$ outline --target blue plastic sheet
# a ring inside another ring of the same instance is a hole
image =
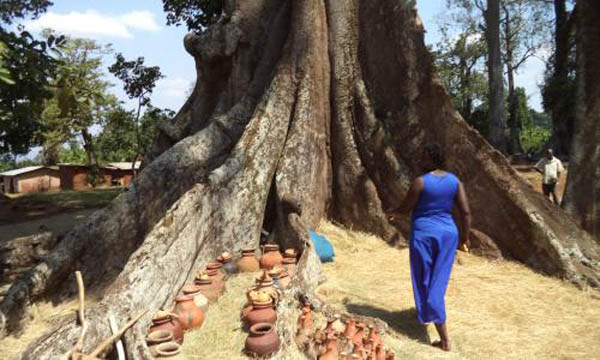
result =
[[[322,235],[318,234],[311,230],[309,230],[309,234],[315,250],[320,259],[322,263],[329,262],[333,262],[335,254],[332,244]]]

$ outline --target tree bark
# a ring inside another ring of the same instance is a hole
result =
[[[582,227],[600,239],[600,68],[597,63],[600,53],[600,24],[598,20],[600,16],[600,3],[596,1],[578,1],[577,26],[577,98],[575,133],[573,139],[566,190],[563,202],[563,206],[567,212],[574,216]]]
[[[97,182],[97,178],[101,175],[99,169],[98,161],[97,156],[95,152],[92,135],[90,134],[88,130],[84,128],[80,131],[83,139],[83,146],[88,158],[88,162],[91,170],[92,179],[91,183],[95,186]]]
[[[306,0],[290,1],[258,0],[226,3],[225,16],[200,35],[188,34],[183,43],[196,62],[197,82],[190,98],[171,122],[163,125],[141,171],[127,192],[64,237],[53,253],[14,284],[0,305],[6,331],[17,332],[26,321],[28,304],[52,292],[73,293],[72,269],[82,270],[87,288],[103,290],[103,299],[85,314],[91,325],[83,350],[88,350],[111,331],[103,317],[110,311],[122,323],[144,306],[153,310],[126,334],[125,342],[130,360],[149,357],[142,338],[154,310],[172,306],[172,298],[202,265],[224,250],[236,253],[246,246],[257,246],[262,227],[275,232],[275,240],[284,247],[294,246],[303,252],[298,287],[309,293],[320,279],[319,265],[307,243],[307,229],[314,229],[326,215],[349,227],[377,234],[393,245],[406,245],[405,237],[388,222],[382,209],[399,205],[413,177],[419,175],[422,150],[426,142],[439,142],[449,158],[448,169],[462,178],[472,201],[475,228],[492,237],[502,252],[541,271],[584,285],[600,286],[600,247],[566,215],[543,199],[525,183],[502,156],[465,123],[453,107],[433,69],[433,63],[422,38],[424,30],[411,1]],[[30,345],[20,358],[45,358],[68,351],[76,341],[79,331],[74,322],[65,323]]]
[[[488,63],[487,61],[489,84],[489,115],[490,141],[493,146],[501,152],[506,153],[507,149],[506,134],[506,114],[504,106],[503,68],[501,57],[500,28],[500,0],[487,0],[487,10],[485,11],[486,29],[486,39],[488,47]]]
[[[523,152],[520,139],[520,131],[521,125],[520,120],[517,115],[517,100],[516,96],[514,75],[515,71],[514,62],[514,46],[511,25],[511,15],[505,4],[503,4],[503,9],[505,14],[504,23],[504,32],[506,52],[505,55],[505,63],[508,81],[508,102],[509,108],[508,112],[509,116],[508,123],[510,130],[510,135],[507,149],[509,154],[515,154]]]
[[[557,155],[568,156],[570,151],[571,143],[573,135],[573,116],[569,111],[570,107],[569,104],[570,100],[568,96],[564,96],[569,80],[569,57],[571,46],[573,15],[568,13],[566,7],[566,0],[554,0],[555,26],[554,40],[555,46],[553,61],[553,73],[550,82],[551,89],[550,100],[550,110],[552,118],[552,135],[549,143]]]

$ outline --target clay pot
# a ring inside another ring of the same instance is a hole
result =
[[[160,344],[156,347],[157,356],[156,357],[161,359],[166,358],[164,359],[177,360],[182,360],[186,358],[181,353],[181,349],[180,345],[174,342],[168,342]]]
[[[280,341],[277,333],[275,330],[274,325],[267,323],[257,323],[250,327],[250,332],[245,344],[245,350],[249,353],[259,356],[265,356],[274,353],[279,349]]]
[[[253,249],[244,249],[241,253],[241,258],[237,261],[236,265],[239,272],[254,272],[259,270],[260,266],[259,262],[256,257],[255,250]]]
[[[358,355],[361,359],[365,357],[365,352],[363,348],[362,343],[358,344],[355,344],[353,351],[353,355]]]
[[[208,275],[204,274],[195,279],[194,283],[199,287],[201,293],[208,299],[209,303],[216,302],[221,295],[223,291],[222,287],[214,283],[212,279]]]
[[[206,266],[206,272],[209,276],[213,276],[219,281],[224,283],[226,278],[226,275],[224,270],[223,269],[223,264],[220,262],[217,261],[213,262],[209,262]]]
[[[274,268],[273,270],[269,272],[269,274],[273,282],[273,286],[276,288],[280,289],[284,289],[288,287],[291,281],[291,280],[288,273],[285,269],[281,268]]]
[[[156,348],[159,344],[173,341],[173,335],[171,331],[165,330],[159,330],[150,333],[147,335],[146,340],[149,350],[153,357],[157,357],[158,355]]]
[[[265,302],[253,301],[252,306],[252,310],[247,313],[246,317],[246,321],[249,326],[260,323],[264,323],[275,324],[277,318],[277,314],[273,307],[273,302],[270,298],[269,300]]]
[[[184,295],[189,295],[194,297],[194,303],[204,312],[206,312],[208,308],[208,299],[203,295],[201,291],[201,287],[200,287],[196,285],[187,285],[182,288],[182,291]]]
[[[224,252],[216,259],[223,265],[222,269],[228,274],[233,274],[237,272],[237,268],[236,264],[232,261],[232,257],[230,253],[226,252]]]
[[[354,319],[349,319],[347,322],[346,327],[344,331],[344,336],[352,338],[357,331]]]
[[[182,345],[184,338],[184,331],[182,326],[180,322],[175,319],[170,315],[163,311],[159,311],[152,320],[152,324],[147,332],[151,333],[157,331],[164,330],[169,331],[172,333],[174,341]]]
[[[273,299],[275,305],[277,304],[280,296],[279,290],[276,287],[275,289],[273,281],[265,269],[260,277],[256,279],[256,289],[259,291],[263,291],[268,293]]]
[[[283,267],[287,270],[290,275],[294,275],[296,271],[297,265],[297,260],[294,258],[284,258],[282,261],[282,263]]]
[[[386,354],[381,344],[380,344],[376,347],[375,356],[375,360],[386,360]]]
[[[205,317],[204,313],[194,302],[194,297],[189,295],[180,295],[175,298],[176,303],[174,309],[173,307],[173,312],[178,315],[178,320],[181,324],[185,331],[193,328],[199,327],[203,324]]]
[[[385,360],[394,360],[395,358],[395,354],[393,352],[389,351],[387,351],[386,354]]]
[[[355,334],[352,337],[352,341],[355,346],[357,346],[357,344],[363,345],[363,341],[365,337],[364,327],[365,329],[365,327],[363,323],[360,324],[356,326],[357,330]]]
[[[260,261],[260,268],[269,270],[273,269],[273,267],[278,265],[281,266],[283,258],[279,251],[279,246],[274,244],[268,244],[264,246],[264,250],[263,255]]]
[[[283,256],[284,258],[288,258],[297,259],[297,253],[296,249],[292,248],[289,248],[284,251]]]
[[[333,349],[328,349],[323,355],[319,356],[318,360],[338,360],[338,353],[337,348],[331,348]]]

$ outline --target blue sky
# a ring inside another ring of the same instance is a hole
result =
[[[147,65],[158,65],[166,77],[159,82],[152,98],[155,106],[170,108],[177,111],[185,101],[190,88],[195,80],[194,60],[184,50],[182,41],[186,31],[185,27],[165,26],[166,20],[161,0],[105,0],[101,1],[83,0],[56,0],[48,12],[36,20],[25,22],[26,27],[34,32],[50,26],[59,32],[75,36],[92,38],[102,43],[110,43],[115,51],[123,53],[127,59],[133,59],[139,56],[144,56]],[[537,109],[541,109],[538,84],[542,79],[544,65],[539,59],[531,59],[517,76],[517,85],[525,87],[530,99],[530,105]],[[426,43],[433,44],[439,40],[439,34],[437,30],[439,17],[445,11],[445,0],[418,0],[418,8],[426,29]],[[106,71],[109,79],[115,85],[112,90],[122,101],[128,101],[122,91],[120,82]],[[114,55],[105,57],[105,65],[109,66],[114,61]],[[133,109],[134,103],[128,102]]]

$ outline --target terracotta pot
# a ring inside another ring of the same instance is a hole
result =
[[[266,302],[253,301],[252,306],[252,310],[247,313],[246,318],[246,322],[251,326],[260,323],[264,323],[275,324],[277,317],[277,313],[273,308],[273,304],[272,299]]]
[[[291,281],[289,274],[286,269],[282,269],[282,270],[276,273],[273,273],[271,276],[273,280],[274,286],[280,289],[284,289],[288,288]]]
[[[261,269],[265,269],[269,270],[278,265],[281,266],[283,258],[279,251],[279,246],[272,244],[268,244],[264,246],[264,252],[262,257],[260,261],[260,265]]]
[[[298,253],[297,253],[296,249],[292,248],[289,248],[284,251],[283,256],[284,258],[288,258],[297,259],[297,257]]]
[[[226,252],[224,252],[216,259],[223,265],[222,269],[228,274],[232,274],[237,273],[237,268],[236,264],[232,261],[232,257],[230,253]]]
[[[386,360],[386,355],[385,350],[384,350],[382,345],[380,344],[376,347],[375,356],[375,360]]]
[[[146,336],[146,340],[150,353],[155,357],[159,356],[158,355],[156,348],[159,344],[173,341],[173,335],[171,331],[165,330],[159,330],[150,333]]]
[[[395,358],[395,354],[393,352],[389,351],[387,352],[386,353],[386,358],[384,359],[389,360],[394,360]]]
[[[254,272],[259,270],[260,266],[259,262],[256,257],[255,250],[253,249],[244,249],[241,253],[241,258],[236,262],[237,268],[239,272]]]
[[[158,345],[156,349],[157,353],[157,358],[163,359],[164,358],[172,360],[182,360],[186,358],[181,353],[181,349],[180,345],[174,342],[163,343]]]
[[[363,341],[365,337],[364,327],[365,329],[365,327],[363,323],[360,324],[356,326],[357,330],[355,334],[352,337],[352,341],[355,346],[357,346],[357,344],[363,345]]]
[[[187,285],[182,288],[182,291],[184,295],[189,295],[194,297],[194,302],[204,313],[208,308],[208,301],[207,297],[203,295],[201,291],[201,287],[197,285]]]
[[[346,327],[344,332],[344,336],[352,338],[357,331],[354,319],[349,319],[347,322]]]
[[[168,314],[163,312],[159,312],[152,320],[152,324],[147,332],[151,333],[156,331],[163,330],[169,331],[172,333],[174,341],[182,345],[184,338],[184,331],[181,323]]]
[[[223,264],[220,262],[216,261],[214,262],[209,262],[206,266],[206,273],[210,276],[215,276],[218,281],[220,281],[224,283],[226,279],[226,275],[224,270],[223,269]]]
[[[277,333],[273,325],[268,323],[258,323],[251,326],[249,335],[245,343],[245,348],[247,352],[259,356],[265,356],[274,353],[279,349],[280,341]]]
[[[332,349],[328,349],[323,355],[319,356],[318,360],[338,360],[338,353],[337,348],[330,348]]]
[[[197,277],[194,282],[200,289],[200,292],[207,298],[210,303],[216,302],[222,294],[222,289],[219,285],[215,285],[208,275],[205,274],[199,278]]]
[[[204,313],[194,302],[194,297],[189,295],[180,295],[175,298],[176,303],[174,309],[173,307],[173,312],[178,315],[178,320],[181,324],[185,331],[193,328],[199,327],[203,324],[205,317]]]
[[[359,356],[359,358],[363,359],[365,356],[366,355],[362,345],[362,343],[358,344],[355,344],[353,351],[353,354]]]

